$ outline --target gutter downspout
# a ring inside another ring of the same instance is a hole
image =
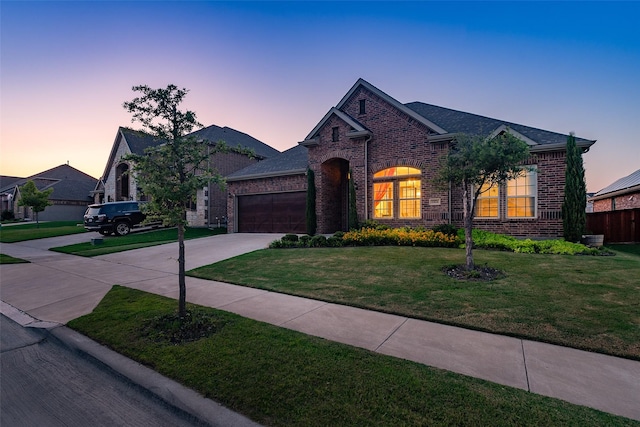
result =
[[[368,135],[365,139],[364,144],[364,178],[365,182],[364,189],[365,201],[364,206],[365,208],[364,217],[365,222],[369,219],[368,214],[368,156],[368,142],[372,139],[372,135]]]

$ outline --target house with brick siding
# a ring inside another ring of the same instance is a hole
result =
[[[94,203],[129,200],[146,200],[136,182],[135,175],[130,172],[133,166],[122,158],[131,153],[142,155],[146,148],[156,146],[166,142],[146,133],[119,126],[104,172],[93,192]],[[214,144],[222,140],[231,148],[238,147],[251,150],[255,155],[242,154],[232,150],[227,153],[212,153],[209,160],[209,165],[224,177],[257,162],[280,154],[279,151],[246,134],[231,128],[212,125],[189,134],[206,143]],[[187,213],[187,219],[191,226],[214,226],[226,224],[227,210],[227,192],[214,183],[198,191],[196,200]]]
[[[602,212],[640,208],[640,169],[631,174],[617,180],[613,183],[594,194],[589,200],[593,205],[593,212]]]
[[[349,222],[349,180],[353,181],[356,191],[355,202],[359,221],[372,220],[391,226],[433,226],[444,222],[462,226],[461,191],[456,187],[443,188],[434,184],[441,160],[447,153],[456,133],[495,135],[506,131],[528,143],[531,155],[526,163],[528,171],[525,175],[484,192],[479,199],[475,219],[475,227],[516,236],[557,237],[562,235],[561,208],[564,194],[566,145],[567,135],[419,102],[402,103],[360,78],[336,105],[332,107],[304,139],[291,149],[231,174],[227,177],[229,232],[305,232],[305,210],[307,186],[306,170],[310,168],[315,174],[317,224],[319,233],[330,233],[347,229]],[[595,140],[576,138],[577,145],[585,152],[594,144]]]

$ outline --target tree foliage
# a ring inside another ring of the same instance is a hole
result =
[[[462,196],[466,251],[466,266],[469,271],[475,268],[472,254],[473,240],[472,234],[473,221],[477,200],[480,194],[492,185],[499,185],[520,175],[524,169],[522,165],[529,156],[529,147],[525,142],[515,137],[507,131],[492,137],[481,135],[458,134],[454,137],[449,152],[442,162],[438,179],[441,184],[451,184],[460,188]]]
[[[30,207],[34,213],[37,225],[39,227],[38,213],[44,211],[46,207],[52,204],[49,198],[55,189],[51,188],[42,191],[38,190],[33,180],[29,180],[20,188],[20,198],[17,205]]]
[[[566,148],[565,190],[562,208],[563,228],[564,239],[571,242],[579,242],[585,230],[586,224],[586,194],[585,173],[583,165],[582,150],[577,146],[574,135],[572,132],[568,138]]]
[[[142,124],[144,131],[164,141],[160,145],[147,148],[143,155],[131,154],[124,158],[130,162],[138,184],[143,192],[151,201],[144,207],[149,216],[162,219],[165,225],[178,226],[179,266],[179,303],[178,314],[181,319],[186,315],[184,228],[187,224],[186,213],[189,207],[196,199],[197,191],[212,182],[224,183],[223,178],[209,166],[209,161],[211,154],[229,151],[226,144],[221,141],[215,143],[199,140],[189,134],[196,128],[202,127],[193,111],[181,111],[179,107],[188,91],[169,84],[165,89],[152,89],[145,85],[132,87],[132,91],[142,93],[122,106],[133,115],[132,122],[138,121]]]
[[[309,167],[307,170],[307,188],[306,211],[306,228],[307,234],[311,236],[315,235],[317,228],[316,200],[315,174]]]

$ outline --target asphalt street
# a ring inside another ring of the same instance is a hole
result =
[[[25,328],[1,314],[0,319],[0,423],[3,427],[56,426],[199,426],[206,425],[185,412],[169,406],[146,390],[136,385],[98,362],[68,348],[44,329]]]

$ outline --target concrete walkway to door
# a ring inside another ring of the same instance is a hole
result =
[[[388,314],[239,286],[187,277],[187,298],[191,302],[220,309],[308,334],[510,386],[640,420],[640,362],[532,341],[475,331]],[[8,244],[2,244],[0,252],[29,260],[31,264],[1,265],[0,270],[0,296],[3,301],[35,318],[49,322],[63,323],[92,311],[114,283],[177,299],[177,243],[169,244],[92,258],[84,258],[46,251],[47,241]],[[228,234],[186,241],[187,269],[194,268],[265,247],[280,236],[269,234]]]

